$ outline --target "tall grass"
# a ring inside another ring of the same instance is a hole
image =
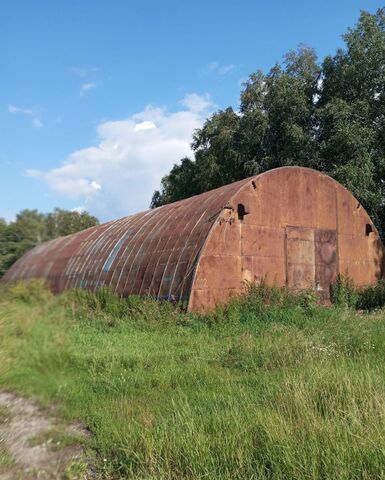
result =
[[[385,479],[385,314],[381,311],[364,315],[338,305],[327,308],[318,306],[310,293],[292,294],[285,290],[269,289],[264,285],[250,287],[247,295],[207,315],[189,314],[177,306],[138,298],[118,299],[107,290],[94,293],[76,291],[53,297],[40,285],[29,290],[25,285],[0,293],[0,386],[37,397],[43,404],[56,405],[63,418],[83,420],[92,432],[92,447],[96,453],[99,478],[174,479]]]
[[[345,306],[366,311],[371,311],[385,307],[385,279],[381,278],[376,284],[359,288],[355,286],[353,281],[349,276],[339,275],[334,283],[331,287],[331,299],[332,303],[342,306]]]

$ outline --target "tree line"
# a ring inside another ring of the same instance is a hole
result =
[[[38,210],[30,210],[26,209],[17,214],[14,221],[7,223],[4,219],[0,219],[0,277],[4,274],[7,269],[20,257],[27,251],[39,244],[45,241],[77,232],[95,225],[99,223],[98,219],[86,212],[79,213],[74,211],[67,211],[62,209],[56,208],[53,212],[46,214],[38,212]]]
[[[343,35],[344,46],[319,63],[315,51],[310,47],[302,45],[286,54],[282,63],[274,65],[267,74],[259,70],[251,74],[240,92],[240,106],[238,111],[230,107],[216,112],[194,133],[192,141],[193,158],[183,158],[161,181],[161,189],[154,192],[151,204],[152,208],[185,198],[273,168],[289,165],[297,165],[309,167],[325,172],[347,187],[368,211],[384,237],[385,230],[385,7],[375,13],[361,12],[358,22]]]

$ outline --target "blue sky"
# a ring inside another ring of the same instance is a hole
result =
[[[0,101],[0,216],[10,220],[23,208],[36,208],[47,213],[56,206],[64,208],[85,208],[103,221],[130,214],[148,207],[154,188],[158,187],[160,179],[181,156],[189,154],[191,134],[213,110],[231,105],[237,108],[241,81],[258,68],[267,70],[289,50],[302,43],[315,47],[320,58],[342,46],[341,34],[357,21],[360,10],[376,11],[384,2],[372,0],[347,0],[315,2],[302,0],[282,1],[221,0],[185,2],[168,0],[140,2],[125,0],[2,0],[0,8],[0,52],[2,61]]]

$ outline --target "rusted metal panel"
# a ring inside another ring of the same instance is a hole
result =
[[[279,286],[287,285],[296,289],[318,287],[321,299],[327,300],[330,290],[330,284],[339,272],[347,274],[359,285],[373,284],[383,273],[384,249],[377,231],[364,210],[347,190],[328,176],[310,169],[298,167],[285,167],[261,174],[245,183],[229,202],[232,212],[232,223],[228,223],[227,239],[231,233],[232,253],[226,245],[220,217],[209,234],[196,269],[189,305],[191,309],[209,309],[229,298],[230,294],[242,291],[245,281],[264,281]],[[221,294],[218,284],[217,272],[222,269],[234,275],[230,283],[224,274],[221,283]],[[236,214],[240,202],[248,213],[241,220]],[[365,227],[368,222],[373,230],[369,236],[365,236]],[[233,268],[237,265],[236,255],[240,256],[239,271],[237,276]],[[224,259],[233,255],[231,269]]]
[[[287,283],[289,287],[297,290],[304,289],[314,286],[315,278],[315,251],[314,230],[310,228],[298,227],[287,227],[286,232],[286,253],[287,257],[286,261],[287,269]]]
[[[163,299],[188,301],[189,308],[195,310],[207,310],[243,291],[246,281],[264,281],[280,286],[287,284],[293,288],[306,288],[317,285],[324,298],[338,271],[350,275],[358,285],[372,284],[383,273],[384,249],[377,231],[363,208],[349,192],[331,178],[314,170],[298,167],[284,167],[178,202],[100,225],[79,233],[51,241],[37,247],[18,260],[3,277],[3,281],[43,277],[49,282],[54,292],[59,292],[67,288],[97,288],[107,285],[120,295],[138,294]]]
[[[337,232],[334,230],[321,230],[319,229],[314,231],[315,261],[315,279],[317,291],[321,299],[325,301],[330,300],[330,288],[333,282],[335,281],[338,274],[338,253]]]

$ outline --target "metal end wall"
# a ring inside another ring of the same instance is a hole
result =
[[[297,167],[284,167],[269,171],[246,181],[237,191],[229,202],[230,209],[223,210],[209,234],[196,269],[189,304],[190,309],[203,311],[225,302],[233,295],[243,292],[245,282],[259,282],[264,279],[268,284],[298,289],[315,288],[321,300],[327,303],[330,299],[330,287],[339,273],[350,276],[357,286],[374,284],[384,271],[384,248],[375,226],[359,202],[341,185],[330,177],[312,169]]]
[[[298,289],[314,287],[325,302],[329,297],[330,285],[339,273],[350,276],[358,286],[372,284],[383,274],[384,249],[377,231],[364,209],[346,189],[328,176],[310,169],[298,167],[282,167],[188,199],[91,228],[85,231],[42,244],[29,252],[13,265],[3,278],[5,282],[40,277],[47,280],[55,293],[68,288],[82,288],[95,289],[107,285],[121,295],[138,294],[163,299],[188,301],[190,310],[205,311],[227,301],[230,297],[243,291],[245,283],[265,279],[268,283]]]

